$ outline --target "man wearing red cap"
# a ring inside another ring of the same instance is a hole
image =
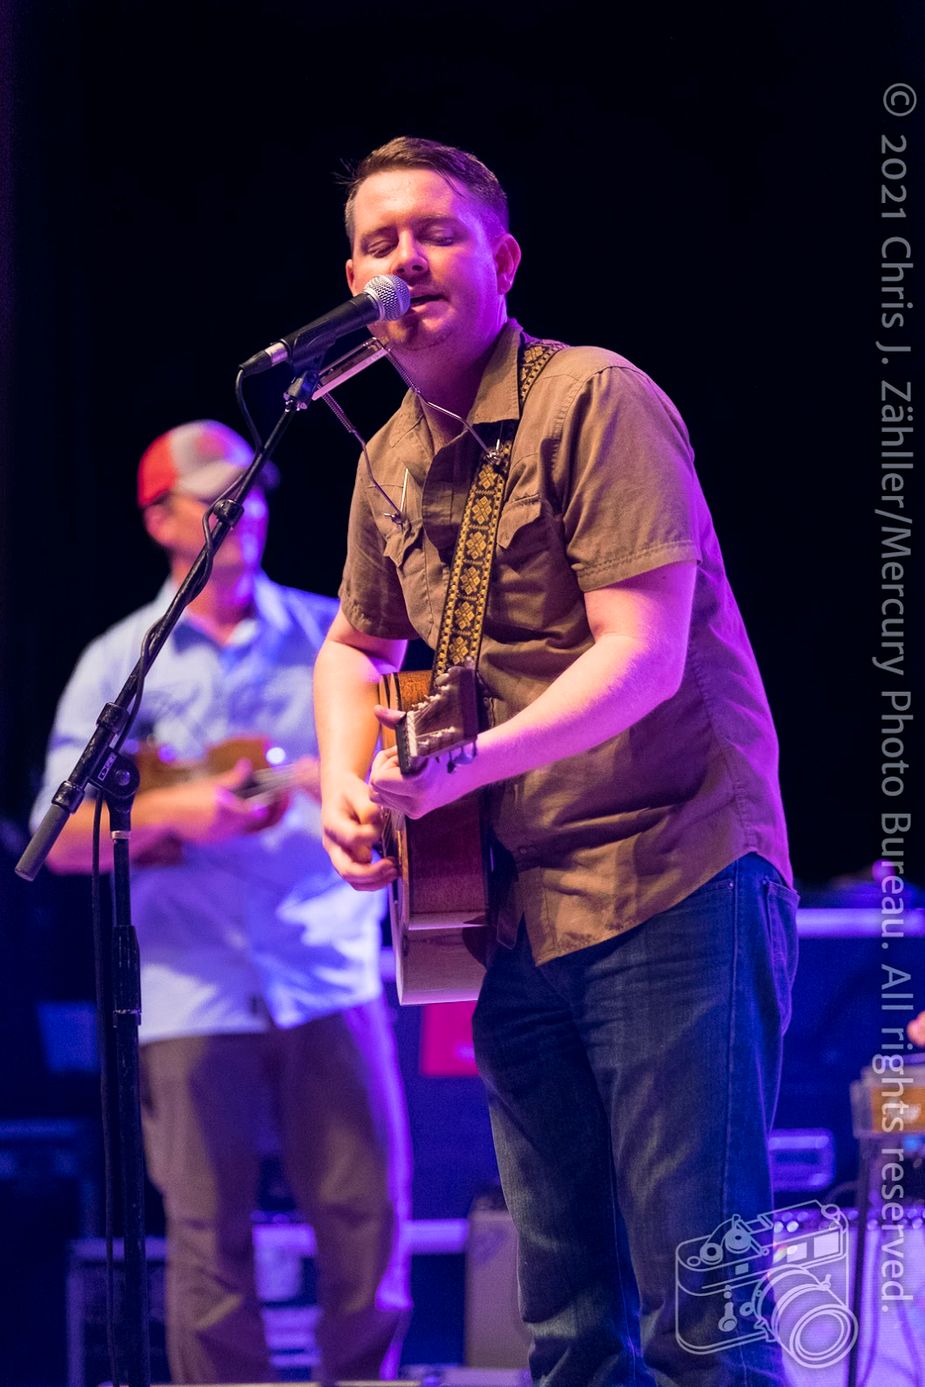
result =
[[[140,1033],[144,1132],[149,1173],[164,1197],[168,1241],[167,1334],[174,1382],[272,1381],[255,1285],[251,1226],[261,1150],[261,1111],[273,1109],[291,1191],[316,1234],[321,1314],[317,1333],[324,1379],[393,1376],[410,1301],[398,1234],[407,1199],[407,1125],[378,971],[379,901],[358,896],[337,878],[322,847],[310,669],[337,606],[333,599],[280,587],[260,571],[269,509],[259,486],[247,498],[241,520],[217,553],[211,579],[182,617],[148,675],[134,735],[157,744],[161,755],[197,763],[214,744],[256,733],[291,770],[288,789],[256,800],[241,796],[253,766],[242,758],[229,770],[138,792],[133,815],[133,915],[141,948],[143,1013]],[[91,732],[99,709],[123,683],[139,654],[143,634],[160,614],[201,547],[203,513],[250,463],[252,451],[240,436],[215,421],[195,421],[171,430],[148,447],[138,469],[138,499],[147,532],[168,556],[171,576],[155,600],[109,630],[85,650],[59,703],[36,813],[41,814]],[[84,804],[70,820],[48,860],[62,873],[90,870],[92,804]]]

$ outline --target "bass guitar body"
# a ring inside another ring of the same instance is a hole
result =
[[[384,853],[397,859],[400,874],[390,888],[390,911],[398,996],[402,1004],[475,999],[480,991],[489,933],[484,838],[478,795],[471,795],[413,821],[390,813],[383,828]],[[404,770],[410,729],[411,765],[474,740],[477,732],[475,677],[473,670],[455,666],[430,690],[430,674],[425,671],[409,671],[385,677],[379,684],[379,703],[407,714],[404,728],[381,730],[384,747],[398,746]]]

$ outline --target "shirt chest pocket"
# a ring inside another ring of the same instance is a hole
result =
[[[524,568],[548,551],[551,544],[561,553],[561,542],[558,537],[556,521],[549,503],[538,495],[513,501],[506,505],[499,519],[496,544],[500,564],[505,567]]]
[[[422,537],[422,525],[420,520],[414,521],[405,520],[400,526],[393,524],[384,536],[384,554],[393,563],[400,574],[413,559],[415,551],[420,552]]]
[[[430,596],[432,582],[428,582],[423,527],[420,518],[404,521],[400,527],[393,525],[383,537],[383,553],[393,566],[401,590],[407,615],[418,634],[426,641],[433,639],[435,622],[439,620],[439,609],[435,611]]]
[[[558,622],[580,596],[565,551],[561,525],[549,502],[538,495],[509,502],[499,520],[495,559],[489,593],[489,608],[492,618],[505,629],[499,633],[511,638],[517,630],[547,629]]]

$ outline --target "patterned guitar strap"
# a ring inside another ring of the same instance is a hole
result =
[[[487,602],[491,569],[513,445],[519,421],[509,421],[505,424],[499,444],[482,455],[471,484],[454,550],[447,593],[436,647],[431,684],[451,666],[467,663],[477,666]],[[520,352],[518,367],[518,386],[521,417],[530,390],[547,363],[565,344],[556,341],[524,338]]]

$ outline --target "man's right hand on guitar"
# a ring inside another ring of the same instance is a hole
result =
[[[370,801],[368,786],[358,775],[348,774],[335,783],[326,781],[322,814],[322,841],[335,868],[342,878],[357,890],[375,891],[389,884],[397,875],[397,865],[392,858],[374,858],[374,850],[380,838],[382,822],[380,809]]]

